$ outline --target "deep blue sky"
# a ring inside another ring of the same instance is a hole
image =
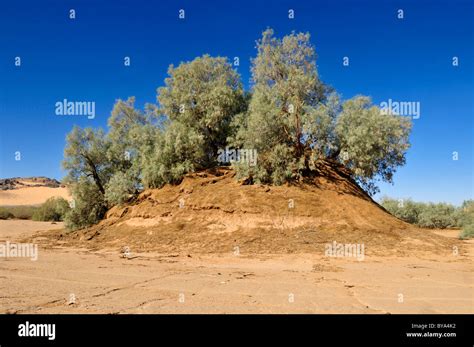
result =
[[[394,185],[381,184],[381,195],[427,201],[445,201],[457,204],[473,196],[473,128],[474,106],[473,1],[224,1],[48,1],[2,1],[0,20],[0,177],[41,175],[60,178],[65,174],[60,167],[66,135],[74,125],[104,127],[115,100],[136,95],[138,107],[156,100],[156,88],[163,84],[168,65],[190,60],[205,53],[240,58],[239,72],[248,89],[250,60],[255,54],[255,41],[266,27],[272,27],[279,37],[294,31],[309,31],[318,54],[318,67],[321,78],[333,86],[346,98],[359,94],[370,95],[377,104],[390,98],[399,101],[420,101],[421,117],[415,120],[406,165],[395,174]],[[83,116],[56,116],[54,104],[64,98],[73,101],[96,101],[96,118],[92,121]],[[132,67],[123,67],[123,56],[131,56]],[[186,12],[186,20],[178,20],[178,11],[182,7]],[[350,57],[350,67],[342,66],[342,56]],[[21,68],[13,66],[16,55],[22,58]],[[71,8],[76,9],[76,20],[70,20],[68,16]],[[459,56],[459,67],[452,67],[452,56]],[[288,9],[295,9],[295,20],[288,19]],[[397,9],[404,9],[404,20],[397,19]],[[14,151],[21,151],[22,161],[15,161]],[[459,161],[452,161],[452,151],[459,151]]]

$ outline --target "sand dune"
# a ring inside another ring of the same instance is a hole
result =
[[[0,206],[7,206],[30,205],[36,205],[44,203],[48,198],[53,197],[62,197],[66,199],[70,199],[70,195],[68,189],[64,187],[53,188],[49,187],[25,187],[11,190],[0,191]]]

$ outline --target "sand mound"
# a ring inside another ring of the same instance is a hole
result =
[[[94,248],[127,246],[136,251],[207,253],[238,252],[242,254],[275,253],[324,253],[327,243],[364,244],[365,253],[382,255],[411,253],[415,250],[451,254],[454,241],[422,229],[416,228],[392,216],[365,194],[344,170],[328,162],[319,163],[319,175],[296,184],[281,186],[247,185],[234,179],[235,174],[229,167],[187,175],[179,185],[144,191],[133,204],[123,207],[113,207],[102,222],[91,228],[67,234],[55,235],[61,239],[85,243]]]

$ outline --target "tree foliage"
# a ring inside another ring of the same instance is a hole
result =
[[[119,205],[124,203],[131,199],[138,191],[138,188],[135,177],[130,177],[130,173],[118,171],[113,175],[107,183],[104,196],[106,202],[110,205]]]
[[[78,181],[71,184],[71,188],[73,199],[73,207],[66,213],[65,220],[65,225],[68,229],[73,230],[80,229],[89,226],[98,222],[103,218],[107,210],[107,205],[104,194],[99,189],[97,185],[92,180],[85,176],[81,176]]]
[[[231,121],[234,115],[242,111],[245,107],[245,99],[240,77],[228,62],[226,58],[205,55],[186,63],[182,63],[178,67],[170,66],[168,72],[169,76],[165,81],[165,86],[158,89],[158,98],[160,112],[168,117],[171,121],[179,123],[188,131],[196,134],[203,139],[203,150],[199,158],[194,157],[196,166],[205,167],[215,165],[218,148],[225,147]]]
[[[160,187],[167,183],[179,183],[184,174],[191,172],[200,165],[205,154],[205,138],[195,130],[179,122],[174,122],[168,124],[163,132],[157,133],[154,145],[147,154],[143,156],[142,167],[142,180],[145,187],[150,188]]]
[[[280,184],[286,181],[300,177],[314,168],[315,161],[324,159],[340,161],[353,172],[354,177],[371,193],[377,191],[373,181],[376,177],[390,182],[397,167],[405,163],[405,153],[409,146],[408,140],[411,124],[407,118],[382,113],[379,108],[371,104],[370,98],[359,96],[341,103],[339,96],[320,81],[316,66],[316,56],[314,48],[311,44],[309,34],[293,33],[280,40],[273,36],[273,31],[269,29],[263,33],[262,39],[257,42],[258,53],[252,64],[253,93],[247,113],[243,116],[235,119],[237,133],[228,139],[235,147],[257,148],[259,161],[256,167],[251,168],[242,163],[235,168],[241,173],[249,173],[258,181]]]
[[[351,169],[358,180],[370,193],[376,190],[372,180],[377,176],[386,181],[392,182],[393,175],[397,167],[405,164],[405,154],[409,147],[408,137],[411,129],[411,123],[408,118],[382,113],[378,107],[371,105],[370,98],[359,96],[345,102],[342,107],[342,111],[337,119],[335,132],[339,148],[339,158],[345,166]]]
[[[84,176],[93,180],[101,194],[105,194],[105,185],[112,173],[112,166],[107,157],[107,153],[110,146],[110,143],[106,137],[103,129],[95,130],[91,128],[82,129],[76,125],[66,139],[67,145],[64,152],[63,168],[69,172],[65,179],[67,183],[77,182],[80,178]]]

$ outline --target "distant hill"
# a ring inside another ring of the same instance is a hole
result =
[[[68,189],[57,180],[41,176],[37,177],[17,177],[0,179],[0,206],[34,205],[41,204],[51,197],[62,197],[66,199],[71,198]]]
[[[19,177],[0,179],[0,190],[9,190],[28,187],[47,187],[54,188],[65,187],[57,180],[41,176],[39,177],[27,177],[23,178]]]

